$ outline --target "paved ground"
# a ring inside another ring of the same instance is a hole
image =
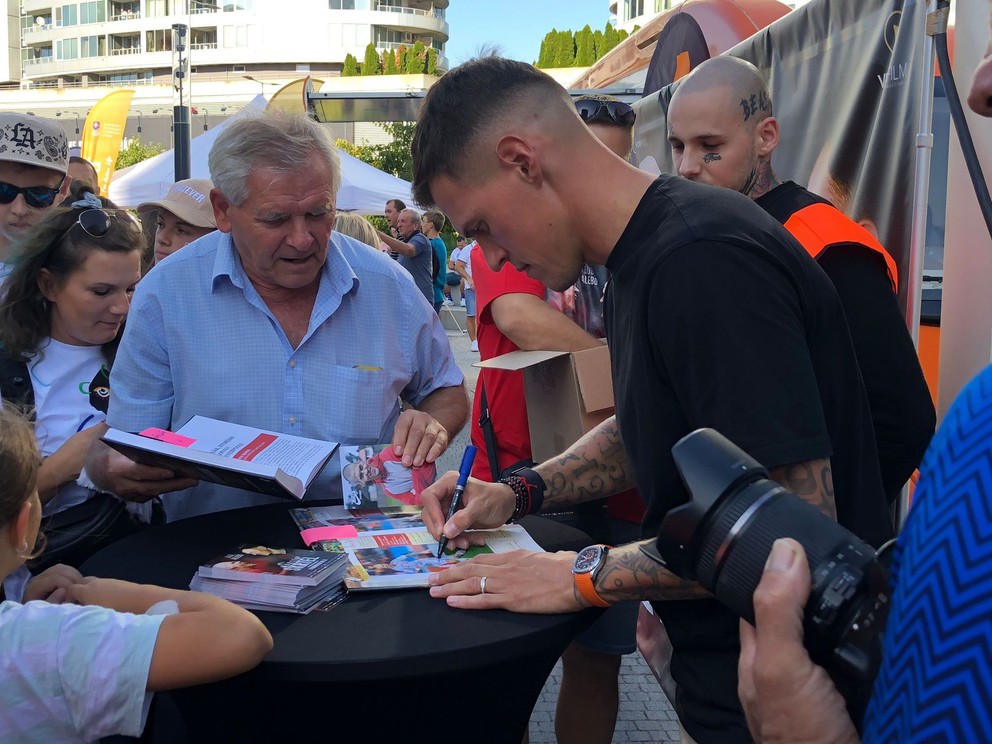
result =
[[[679,741],[677,718],[662,690],[639,654],[635,653],[624,658],[620,678],[620,707],[614,742]],[[561,671],[559,664],[551,674],[531,717],[530,728],[530,744],[554,744],[556,740],[554,733],[554,716]],[[471,365],[479,360],[478,354],[470,351],[470,342],[464,332],[449,329],[448,336],[457,360],[466,377],[466,384],[471,397],[474,393],[479,370]],[[468,437],[468,426],[459,435],[439,462],[439,472],[457,468]],[[464,315],[460,308],[453,308],[455,314],[446,318],[447,312],[442,310],[442,317],[452,329],[456,320],[460,328],[464,329]]]

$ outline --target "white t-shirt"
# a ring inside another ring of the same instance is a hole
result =
[[[139,736],[143,728],[152,694],[146,691],[155,642],[164,617],[122,613],[100,607],[50,604],[40,600],[22,605],[11,601],[0,604],[0,697],[0,741],[49,743],[88,742],[114,734]]]
[[[74,346],[50,339],[41,343],[39,352],[27,363],[35,399],[36,421],[35,428],[37,443],[44,458],[56,452],[71,436],[106,420],[106,414],[91,405],[91,391],[105,401],[109,399],[109,390],[90,391],[91,383],[105,364],[100,346]],[[91,490],[73,483],[66,483],[59,488],[55,497],[45,505],[44,512],[46,516],[81,503],[94,494]]]
[[[465,270],[469,277],[472,277],[471,252],[477,246],[477,242],[474,241],[457,252],[455,259],[457,261],[461,261],[465,263]]]

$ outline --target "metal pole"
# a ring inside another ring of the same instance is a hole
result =
[[[190,110],[188,106],[174,106],[173,123],[174,149],[174,175],[176,181],[191,178],[191,143]]]
[[[918,132],[916,139],[916,162],[910,251],[908,272],[906,317],[908,326],[914,343],[918,349],[919,344],[924,254],[925,250],[926,220],[933,141],[932,124],[935,66],[935,48],[932,26],[937,13],[938,0],[930,0],[927,4],[927,33],[924,43],[923,66],[923,78],[921,84]],[[901,530],[909,510],[909,488],[904,486],[900,496],[896,518],[897,527]]]
[[[189,66],[189,57],[183,53],[187,50],[186,39],[188,28],[185,24],[173,24],[173,48],[174,52],[173,79],[176,102],[173,109],[174,171],[175,181],[191,178],[191,142],[190,109],[185,100],[185,82],[188,78]]]

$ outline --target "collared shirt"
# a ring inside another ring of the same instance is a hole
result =
[[[460,385],[464,380],[439,319],[405,272],[386,257],[347,236],[333,233],[307,332],[296,350],[248,278],[229,234],[215,231],[160,262],[138,285],[112,374],[109,426],[134,433],[149,427],[177,428],[196,415],[338,443],[363,444],[391,441],[401,397],[416,406],[436,389]],[[169,520],[215,511],[277,501],[273,498],[203,482],[193,489],[163,496]],[[332,461],[308,491],[308,499],[341,497],[339,467]]]

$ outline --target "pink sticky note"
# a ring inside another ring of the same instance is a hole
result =
[[[351,525],[340,525],[338,526],[330,526],[311,528],[301,531],[301,535],[306,545],[310,545],[319,540],[350,538],[358,537],[358,533],[355,527]]]
[[[185,448],[189,447],[197,441],[195,439],[159,428],[152,427],[140,432],[140,435],[177,446]]]

